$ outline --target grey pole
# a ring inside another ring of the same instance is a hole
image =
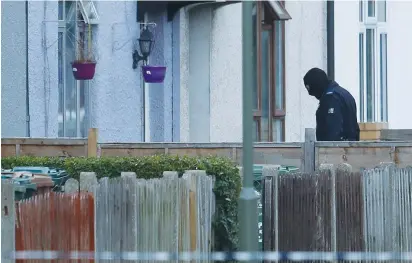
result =
[[[252,136],[253,124],[253,97],[252,89],[255,84],[253,78],[253,70],[257,70],[253,66],[253,19],[252,13],[254,1],[242,1],[242,43],[243,89],[243,176],[243,186],[240,195],[239,205],[240,243],[240,251],[252,251],[254,252],[258,250],[258,212],[257,208],[258,202],[258,196],[255,191],[253,185],[253,140]]]

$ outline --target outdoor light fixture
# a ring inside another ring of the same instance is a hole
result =
[[[154,37],[152,32],[146,26],[141,32],[140,37],[138,40],[139,50],[140,48],[140,53],[135,49],[133,53],[133,69],[136,69],[139,61],[143,60],[145,65],[147,63],[147,59],[151,53],[154,45]]]

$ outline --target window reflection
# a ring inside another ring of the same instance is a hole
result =
[[[253,69],[257,69],[257,5],[255,1],[253,4],[253,58],[252,67]],[[253,109],[257,110],[258,108],[258,96],[257,75],[257,70],[253,70],[253,80],[254,86],[252,87],[253,93]]]
[[[367,114],[367,122],[373,122],[375,118],[374,112],[375,98],[375,93],[374,89],[375,83],[374,77],[375,78],[375,29],[367,29],[366,32],[366,89],[367,97],[366,95],[367,102],[366,100]]]
[[[64,3],[63,5],[64,1],[63,0],[59,0],[58,9],[58,20],[64,20]]]
[[[284,80],[283,63],[284,59],[283,54],[283,21],[276,21],[275,24],[275,61],[276,65],[275,69],[275,81],[276,79],[275,88],[275,108],[280,110],[284,110],[284,96],[283,91],[284,87],[283,86]]]
[[[70,9],[68,19],[66,27],[66,46],[65,50],[66,58],[66,65],[65,96],[65,121],[66,137],[77,137],[77,89],[76,83],[77,84],[72,72],[71,62],[75,59],[75,49],[76,23],[75,18]],[[75,5],[71,5],[72,10]]]
[[[59,20],[65,20],[59,24],[58,55],[58,72],[59,94],[58,121],[58,136],[63,137],[87,137],[88,121],[88,104],[89,100],[88,93],[88,82],[76,80],[73,75],[71,62],[75,60],[79,42],[82,37],[83,32],[79,32],[78,22],[78,17],[76,17],[76,1],[59,1],[59,6],[58,10],[59,16]]]
[[[272,123],[273,127],[272,129],[273,133],[273,141],[276,142],[283,142],[284,138],[284,120],[282,119],[273,119]]]
[[[80,127],[80,137],[87,137],[88,131],[88,120],[86,112],[88,112],[87,106],[88,104],[89,94],[88,83],[84,81],[81,81],[79,87],[80,98],[79,103],[80,101],[79,111],[78,115]]]
[[[387,34],[381,34],[380,37],[380,56],[381,62],[380,60],[381,69],[380,75],[381,81],[381,87],[380,85],[381,93],[381,113],[380,111],[381,117],[381,121],[386,122],[388,121],[387,98]]]
[[[364,35],[365,34],[361,33],[359,35],[359,65],[360,65],[359,69],[359,73],[360,97],[360,121],[363,122],[364,122]]]
[[[63,74],[64,66],[63,55],[64,57],[63,50],[63,43],[64,41],[63,36],[63,32],[59,32],[58,35],[58,86],[59,92],[58,113],[58,136],[63,138],[64,134],[64,121],[63,117],[64,101],[64,81]]]
[[[368,16],[371,17],[375,17],[375,0],[368,0]]]
[[[261,128],[261,141],[269,141],[269,105],[270,95],[269,91],[270,87],[270,68],[271,70],[270,63],[270,30],[263,30],[261,38],[261,51],[262,49],[261,66],[262,69],[261,74],[261,90],[262,88],[261,97],[262,107]]]

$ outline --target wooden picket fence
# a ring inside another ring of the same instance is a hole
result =
[[[64,251],[80,251],[85,252],[94,251],[95,244],[94,229],[94,199],[92,194],[86,192],[69,194],[49,192],[43,195],[37,195],[30,199],[20,201],[16,205],[16,250],[21,251],[27,250]],[[69,260],[59,260],[59,262],[72,262]],[[27,262],[39,262],[35,260],[24,261]],[[78,262],[89,262],[87,259]]]
[[[3,209],[2,220],[2,232],[8,233],[7,239],[2,235],[2,245],[7,240],[5,248],[10,249],[105,251],[119,252],[124,251],[161,251],[178,253],[182,251],[211,252],[211,227],[214,208],[213,179],[201,171],[189,171],[181,178],[177,178],[177,172],[165,172],[163,178],[147,180],[137,179],[135,174],[125,173],[119,178],[97,180],[95,173],[82,173],[79,182],[73,179],[67,180],[64,194],[48,194],[19,202],[17,206],[17,219],[13,219],[13,209]],[[276,168],[266,166],[263,170],[263,249],[267,251],[360,251],[373,252],[394,251],[405,252],[412,251],[412,167],[400,168],[390,165],[355,173],[347,166],[324,165],[317,173],[292,173],[278,174]],[[2,185],[2,201],[13,199],[13,191],[9,191],[12,184]],[[15,239],[7,227],[7,222],[11,222],[16,228]]]
[[[8,218],[1,216],[15,226],[15,236],[10,236],[6,248],[10,250],[37,250],[99,252],[109,251],[113,252],[134,251],[143,251],[152,252],[161,251],[174,253],[191,251],[210,252],[212,243],[212,218],[214,211],[213,178],[209,176],[203,171],[187,171],[180,179],[177,172],[164,172],[164,178],[146,180],[142,179],[137,179],[135,173],[122,173],[122,177],[97,179],[95,173],[81,173],[80,182],[74,179],[69,179],[65,186],[65,193],[48,193],[20,201],[16,205],[16,218],[12,218],[14,213],[7,213]],[[13,200],[13,191],[6,191],[10,196],[2,196],[3,200]],[[2,188],[13,188],[13,184],[6,183],[2,182]],[[94,262],[91,260],[80,260],[77,262]],[[37,260],[32,262],[44,262]]]
[[[336,167],[329,166],[313,174],[296,173],[279,175],[271,168],[264,169],[263,194],[263,249],[267,251],[358,251],[377,252],[394,251],[407,252],[412,251],[412,168],[399,168],[392,166],[385,166],[361,172],[352,172],[346,166]]]

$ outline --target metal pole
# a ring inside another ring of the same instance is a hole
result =
[[[257,207],[259,198],[254,189],[253,184],[253,139],[252,135],[253,125],[253,95],[252,90],[254,85],[253,80],[253,70],[257,70],[253,66],[254,53],[253,46],[253,1],[242,1],[242,42],[243,86],[243,186],[240,194],[239,205],[240,242],[240,251],[249,251],[254,252],[258,250],[258,212]]]

